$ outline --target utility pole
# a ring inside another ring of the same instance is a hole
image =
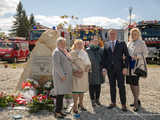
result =
[[[130,5],[129,10],[129,17],[130,15],[129,25],[131,25],[131,24],[132,20],[131,22],[132,18],[132,11],[133,9]]]

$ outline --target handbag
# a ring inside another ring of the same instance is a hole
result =
[[[134,74],[138,75],[137,76],[146,78],[147,76],[147,67],[146,60],[144,58],[143,53],[142,56],[143,58],[144,64],[142,64],[139,66],[144,65],[144,70],[139,67],[136,68]],[[138,60],[137,63],[138,65]]]

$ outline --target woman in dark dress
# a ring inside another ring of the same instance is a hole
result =
[[[139,29],[135,28],[133,28],[130,32],[130,38],[127,47],[128,45],[128,49],[130,56],[130,63],[128,71],[128,75],[126,77],[126,83],[131,85],[130,86],[131,90],[134,97],[134,104],[129,105],[134,107],[133,111],[134,110],[136,112],[138,111],[138,107],[139,107],[141,103],[139,97],[140,92],[139,87],[139,78],[141,78],[134,73],[137,67],[143,69],[144,69],[144,63],[145,65],[144,61],[145,59],[143,58],[147,57],[148,51],[144,41],[142,41],[141,33],[140,33]]]

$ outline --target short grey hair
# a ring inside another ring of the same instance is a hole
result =
[[[66,39],[62,37],[58,37],[56,41],[56,45],[59,46],[57,45],[63,41],[66,41]]]
[[[115,31],[117,34],[118,35],[118,31],[115,29],[109,29],[107,33],[107,39],[108,41],[110,37],[110,33],[113,31]],[[117,37],[118,37],[119,36],[117,36]]]

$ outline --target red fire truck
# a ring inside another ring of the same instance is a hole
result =
[[[6,41],[0,41],[0,59],[3,60],[8,61],[10,63],[15,63],[20,60],[25,60],[26,62],[29,56],[29,51],[28,42],[25,40],[8,40]]]
[[[32,30],[30,31],[28,41],[29,39],[29,50],[32,51],[32,50],[35,46],[36,42],[39,38],[43,32],[44,32],[48,29],[50,29],[48,27],[40,25],[39,23],[38,25],[34,26]]]

